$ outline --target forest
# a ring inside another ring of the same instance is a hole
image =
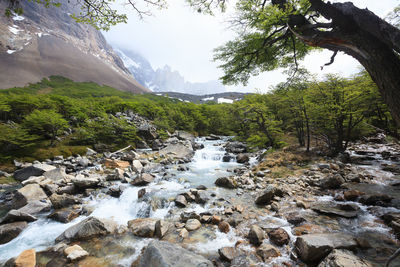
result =
[[[131,111],[152,121],[161,137],[165,138],[176,130],[183,130],[199,135],[215,134],[236,136],[238,140],[246,142],[256,149],[271,148],[279,148],[296,142],[307,150],[316,146],[323,149],[329,156],[345,151],[350,140],[356,140],[377,132],[382,132],[398,138],[398,129],[379,93],[378,88],[364,70],[351,78],[346,78],[332,74],[319,81],[305,72],[294,79],[278,85],[265,94],[252,94],[232,104],[218,104],[211,102],[204,104],[194,104],[151,94],[136,95],[93,83],[78,83],[62,77],[54,76],[22,88],[12,88],[0,92],[0,131],[4,134],[0,135],[0,149],[1,161],[6,162],[13,158],[34,159],[44,159],[58,154],[69,155],[83,153],[87,147],[92,147],[97,144],[103,144],[109,149],[116,149],[129,144],[135,146],[140,140],[133,125],[115,115],[119,112]]]

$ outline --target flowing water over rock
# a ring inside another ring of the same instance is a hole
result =
[[[156,178],[146,186],[134,186],[113,181],[112,188],[123,189],[120,197],[112,197],[103,189],[95,191],[83,199],[83,209],[87,212],[66,224],[47,219],[46,214],[39,215],[37,221],[31,222],[19,236],[10,242],[0,246],[0,263],[18,255],[26,249],[46,250],[38,254],[38,266],[45,266],[54,256],[52,251],[45,249],[55,245],[54,240],[68,228],[86,219],[89,215],[98,218],[111,219],[120,225],[116,233],[80,241],[79,245],[91,255],[84,259],[86,266],[130,266],[153,239],[153,235],[162,235],[162,240],[174,243],[218,262],[220,258],[242,266],[300,266],[293,251],[302,250],[313,237],[307,234],[343,234],[348,237],[348,241],[339,238],[339,242],[347,242],[356,255],[371,262],[375,266],[382,266],[385,261],[397,248],[399,244],[390,227],[380,217],[389,212],[399,213],[400,188],[396,174],[399,155],[397,149],[378,145],[356,145],[349,150],[350,157],[355,164],[341,166],[342,171],[333,171],[338,168],[325,163],[305,171],[307,175],[271,180],[264,178],[267,171],[255,174],[255,157],[250,157],[250,164],[246,166],[235,162],[223,162],[224,149],[227,139],[211,140],[200,138],[195,140],[205,147],[196,151],[189,163],[170,164],[152,173]],[[334,189],[319,189],[320,174],[333,177],[335,173],[343,173],[345,182]],[[214,182],[220,177],[232,177],[231,184],[235,189],[215,187]],[[269,192],[268,201],[259,205],[254,204],[260,193],[266,194],[268,184],[278,187]],[[260,232],[253,237],[260,239],[259,247],[251,246],[252,240],[248,235],[253,228]],[[146,227],[160,219],[164,229],[149,232]],[[370,204],[375,199],[366,196],[384,194],[388,196]],[[301,259],[307,262],[305,251],[297,251]],[[298,236],[304,236],[305,243],[299,248]],[[358,190],[360,195],[345,194],[352,190]],[[202,222],[200,228],[196,230],[196,221]],[[325,257],[327,253],[319,255],[317,250],[316,257]],[[153,218],[146,221],[136,220],[142,218]],[[178,195],[185,196],[177,203]],[[226,225],[219,224],[221,220],[230,224]],[[393,266],[400,266],[400,261],[396,261]],[[194,228],[189,227],[188,220]],[[328,244],[334,249],[336,245]]]

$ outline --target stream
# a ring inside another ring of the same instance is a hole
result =
[[[177,223],[182,212],[194,212],[198,214],[223,214],[227,206],[242,205],[246,210],[241,214],[231,216],[239,223],[227,233],[222,233],[214,225],[202,227],[198,230],[191,232],[189,238],[182,240],[176,232],[166,236],[165,240],[175,243],[210,258],[218,258],[218,249],[224,247],[233,247],[236,243],[244,251],[251,251],[255,249],[245,241],[249,227],[256,223],[263,229],[284,228],[290,237],[290,245],[279,248],[281,256],[272,259],[266,263],[258,263],[258,266],[268,266],[284,264],[288,266],[299,266],[290,258],[290,253],[296,239],[296,231],[306,230],[313,233],[326,232],[342,232],[350,234],[364,242],[363,249],[357,250],[357,255],[370,261],[377,266],[383,265],[384,262],[399,245],[390,228],[383,223],[379,216],[389,211],[400,212],[396,207],[369,207],[358,202],[337,200],[337,193],[315,196],[310,194],[305,200],[311,203],[349,204],[356,205],[359,209],[357,218],[347,218],[322,215],[310,209],[304,209],[297,206],[298,198],[295,194],[282,198],[279,204],[279,211],[273,211],[254,205],[255,192],[239,189],[233,190],[216,187],[214,183],[217,178],[233,175],[233,170],[245,166],[235,162],[223,162],[224,148],[227,138],[212,141],[199,137],[196,141],[205,147],[196,151],[191,162],[178,165],[167,165],[157,171],[155,180],[148,185],[140,187],[114,182],[112,186],[125,188],[119,198],[110,197],[101,190],[85,198],[83,208],[91,211],[90,216],[112,219],[119,224],[127,226],[127,221],[138,218],[158,218]],[[69,227],[85,219],[89,215],[82,215],[68,223],[60,223],[47,218],[48,213],[39,216],[38,220],[31,223],[18,237],[7,243],[0,246],[0,263],[18,255],[24,250],[34,248],[38,252],[54,245],[54,240]],[[88,241],[81,241],[79,244],[92,255],[103,260],[92,266],[130,266],[140,254],[142,249],[153,239],[137,237],[128,232],[122,235],[101,237]],[[382,170],[383,167],[397,162],[381,156],[382,147],[354,146],[349,151],[352,158],[360,157],[358,164],[353,166],[375,178],[368,183],[349,184],[348,188],[371,192],[388,193],[400,199],[400,187],[389,186],[399,179],[390,172]],[[215,198],[203,205],[191,203],[185,208],[178,208],[173,201],[176,196],[198,186],[205,186]],[[305,219],[306,223],[297,227],[287,221],[287,217],[293,213]],[[51,255],[44,253],[38,255],[38,265],[43,267]],[[138,192],[145,187],[146,196],[138,200]],[[250,158],[250,168],[256,164],[256,158]],[[356,153],[362,149],[361,155]],[[394,264],[400,264],[399,260]]]

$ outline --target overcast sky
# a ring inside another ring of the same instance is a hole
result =
[[[217,68],[217,63],[212,61],[213,49],[234,38],[236,34],[229,29],[229,22],[230,12],[213,16],[199,14],[190,9],[184,0],[167,0],[169,8],[165,10],[154,10],[152,17],[146,17],[142,21],[129,7],[120,7],[123,12],[128,14],[128,24],[122,24],[112,27],[110,31],[104,33],[107,40],[111,44],[137,51],[147,58],[154,68],[160,68],[167,64],[182,74],[188,82],[202,82],[219,79],[223,72]],[[322,72],[319,67],[329,61],[332,53],[328,51],[314,52],[314,53],[306,57],[303,64],[312,72],[321,75],[328,73],[340,73],[347,76],[357,72],[360,66],[355,60],[346,55],[338,54],[333,65],[325,67]],[[251,79],[247,87],[239,86],[229,86],[228,90],[243,90],[252,92],[257,89],[264,93],[271,86],[285,80],[286,76],[278,70],[262,74]],[[352,0],[354,4],[361,8],[366,8],[383,17],[399,4],[399,0]]]

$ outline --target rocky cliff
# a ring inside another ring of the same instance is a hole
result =
[[[15,86],[21,86],[39,81],[44,77],[52,75],[61,75],[76,81],[90,81],[114,87],[118,89],[139,93],[149,91],[132,77],[120,58],[107,43],[102,34],[90,26],[76,23],[68,14],[79,12],[75,1],[61,0],[61,7],[46,7],[26,1],[22,3],[24,11],[22,16],[13,16],[8,18],[3,15],[8,3],[0,2],[0,88],[7,88]]]

